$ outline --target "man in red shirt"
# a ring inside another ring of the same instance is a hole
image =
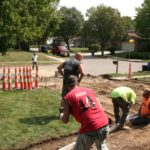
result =
[[[61,118],[64,123],[68,123],[70,114],[81,124],[81,126],[77,140],[74,150],[90,150],[90,149],[94,142],[95,142],[98,150],[108,150],[107,146],[105,142],[107,136],[109,131],[108,122],[108,118],[96,97],[94,93],[90,89],[86,88],[78,87],[77,83],[78,85],[77,77],[71,74],[68,78],[67,83],[67,87],[69,91],[69,92],[64,98],[64,110]]]

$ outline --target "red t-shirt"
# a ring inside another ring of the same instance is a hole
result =
[[[95,95],[90,89],[78,87],[72,90],[65,96],[65,100],[67,100],[71,106],[71,113],[79,123],[81,123],[80,133],[84,133],[92,131],[104,127],[102,126],[106,126],[108,123],[108,118],[103,109],[99,104],[95,96]]]

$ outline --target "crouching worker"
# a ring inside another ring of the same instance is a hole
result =
[[[121,129],[127,129],[130,127],[125,126],[126,119],[128,115],[131,105],[132,104],[134,104],[136,99],[136,95],[134,91],[130,88],[125,86],[121,86],[121,87],[116,88],[112,91],[111,95],[112,99],[112,101],[114,108],[115,121],[118,127],[116,128]]]
[[[108,118],[101,106],[94,93],[94,92],[87,88],[78,87],[78,84],[77,77],[71,74],[68,78],[67,83],[67,87],[69,91],[69,92],[64,98],[64,107],[63,114],[61,118],[64,123],[67,123],[69,120],[69,116],[71,115],[81,124],[81,128],[80,128],[78,137],[75,145],[74,150],[90,150],[94,142],[96,145],[98,150],[108,150],[108,148],[105,141],[107,137],[109,130],[108,122]]]
[[[131,125],[145,125],[150,123],[150,88],[149,90],[148,88],[144,90],[143,94],[141,108],[140,106],[139,112],[138,114],[133,116],[129,117],[129,122],[130,120]]]

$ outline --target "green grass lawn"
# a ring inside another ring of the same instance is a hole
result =
[[[17,61],[22,62],[27,61],[31,61],[32,58],[32,54],[34,53],[30,52],[21,51],[17,51],[13,52],[15,51],[9,51],[11,52],[6,52],[8,53],[4,56],[1,56],[0,54],[0,62],[5,62],[10,61],[14,62]],[[38,52],[37,53],[39,57],[39,60],[42,61],[49,61],[50,59],[44,56],[42,53]]]
[[[127,59],[140,59],[147,62],[150,61],[150,52],[147,52],[143,51],[145,52],[139,51],[131,51],[133,52],[128,53],[130,52],[118,53],[114,54],[114,56]]]
[[[19,62],[20,64],[25,63],[31,63],[33,53],[32,52],[18,51],[8,51],[6,55],[4,56],[0,55],[0,61],[1,63],[12,62],[9,64],[13,63],[17,62],[17,63]],[[39,57],[39,63],[43,61],[51,61],[53,60],[49,58],[44,55],[47,55],[40,52],[37,52],[37,54]]]
[[[78,129],[78,125],[71,116],[70,121],[68,124],[64,124],[58,119],[60,100],[60,93],[51,90],[46,88],[41,88],[43,89],[39,89],[30,91],[19,91],[21,90],[8,92],[9,91],[0,91],[0,145],[0,149],[15,148],[23,148],[30,144],[32,144],[40,141],[43,140],[55,138],[59,138],[61,136],[67,135]]]
[[[150,82],[150,77],[147,77],[147,74],[149,76],[150,75],[150,71],[142,71],[138,72],[134,72],[132,73],[132,77],[138,76],[136,77],[140,76],[144,76],[136,79],[138,80],[148,82]],[[119,74],[112,73],[114,74],[110,74],[111,76],[116,77],[122,77],[126,76],[127,78],[128,74],[118,73]]]
[[[134,77],[135,76],[139,76],[150,75],[150,71],[140,71],[138,72],[133,72]]]
[[[141,71],[137,72],[132,72],[132,76],[139,76],[150,75],[150,71]],[[114,72],[113,74],[110,74],[115,77],[126,76],[128,74],[119,73],[115,74]]]
[[[88,48],[84,47],[86,48],[73,47],[71,47],[71,52],[74,53],[78,52],[85,53],[89,53],[89,52]]]
[[[144,81],[148,83],[150,83],[150,77],[145,77],[143,78],[137,78],[138,81]]]

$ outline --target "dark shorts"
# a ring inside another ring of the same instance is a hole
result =
[[[62,99],[63,99],[69,91],[66,86],[67,85],[63,85],[62,90],[62,95],[61,93]]]

